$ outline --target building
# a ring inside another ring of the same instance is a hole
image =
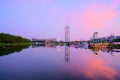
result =
[[[93,35],[93,39],[96,39],[98,36],[98,32],[94,32]]]
[[[33,38],[32,41],[33,44],[37,44],[46,43],[56,42],[57,41],[56,38],[44,39],[37,39]]]
[[[68,43],[70,42],[70,28],[71,27],[67,26],[65,28],[65,42]]]

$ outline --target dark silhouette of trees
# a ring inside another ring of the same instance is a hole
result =
[[[4,33],[0,33],[0,43],[25,43],[32,42],[28,39],[24,38],[20,36],[16,36],[9,34]]]
[[[120,42],[120,37],[115,39],[114,38],[113,42]]]

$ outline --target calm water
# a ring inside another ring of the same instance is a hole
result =
[[[22,47],[16,47],[1,49],[0,52],[0,80],[120,80],[120,52],[115,50],[110,51],[110,50],[104,48],[102,49],[95,49],[91,50],[91,49],[80,48],[77,46],[70,46],[72,47],[64,46],[53,46],[49,47],[49,46],[44,47],[40,46],[24,46],[26,47],[20,46]]]

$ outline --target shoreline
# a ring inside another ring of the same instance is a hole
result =
[[[0,43],[0,47],[10,46],[19,45],[17,46],[22,45],[31,45],[33,43]]]

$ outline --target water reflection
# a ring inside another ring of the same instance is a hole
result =
[[[2,62],[0,70],[2,75],[0,75],[0,79],[2,76],[2,80],[11,80],[9,79],[15,80],[19,80],[19,78],[22,80],[118,80],[120,79],[119,74],[120,74],[119,63],[120,62],[119,55],[112,57],[108,54],[106,54],[111,52],[114,53],[119,53],[119,49],[103,48],[90,48],[87,44],[73,45],[67,45],[61,46],[63,45],[47,44],[40,44],[38,45],[31,45],[31,47],[24,51],[21,52],[19,52],[23,54],[15,55],[14,57],[14,54],[7,57],[1,57],[0,59]],[[23,48],[23,47],[21,46],[15,46],[9,49],[8,47],[8,50],[14,49],[13,53],[21,51]],[[93,56],[95,55],[93,54],[98,55],[102,53],[105,53],[105,55],[103,54],[99,56]],[[4,49],[5,52],[7,49],[7,47],[5,51]],[[9,54],[12,53],[11,51]],[[24,46],[25,49],[27,46],[26,47]],[[18,50],[15,49],[17,48]],[[13,76],[16,75],[15,77]],[[67,61],[67,65],[66,63]]]
[[[112,54],[110,55],[114,55],[114,53],[120,53],[120,49],[118,47],[117,49],[115,48],[99,47],[94,48],[88,47],[90,46],[86,43],[81,43],[83,44],[75,45],[64,45],[50,44],[40,44],[32,45],[32,48],[43,47],[53,48],[57,48],[58,51],[60,51],[60,47],[65,46],[65,51],[64,49],[65,53],[65,61],[68,62],[69,62],[70,58],[70,47],[72,47],[77,49],[81,48],[79,49],[87,49],[92,50],[94,55],[99,55],[100,52]],[[31,45],[18,45],[20,46],[16,45],[14,45],[10,46],[0,47],[0,56],[2,56],[10,54],[15,52],[19,52],[23,50],[25,48],[27,48]]]
[[[10,45],[12,46],[8,46],[0,47],[0,56],[3,56],[8,55],[13,53],[22,51],[24,49],[29,47],[31,45]]]
[[[65,56],[65,61],[68,62],[70,61],[70,47],[72,47],[78,49],[87,49],[92,51],[93,53],[93,55],[98,55],[101,53],[99,52],[107,53],[111,54],[113,57],[114,53],[120,53],[120,49],[119,48],[115,49],[116,48],[112,49],[114,48],[102,47],[97,47],[93,48],[89,47],[90,46],[86,43],[83,43],[81,44],[77,45],[79,44],[73,45],[62,45],[48,44],[38,44],[32,45],[32,48],[43,47],[54,48],[58,50],[56,51],[60,51],[60,47],[65,46],[65,50],[64,48],[65,54],[64,52]]]
[[[64,46],[64,44],[32,44],[32,48],[42,47],[51,48],[56,48],[58,46]]]
[[[65,61],[68,62],[70,61],[70,46],[66,45],[65,46]]]
[[[56,48],[58,52],[59,50],[60,52],[60,47],[65,46],[65,50],[64,48],[65,54],[64,52],[65,56],[65,61],[68,62],[70,61],[70,46],[68,45],[57,45],[45,44],[36,44],[32,45],[32,48],[39,48],[43,47],[52,48]]]
[[[95,57],[83,56],[83,57],[85,61],[82,62],[85,62],[78,65],[77,66],[77,67],[79,71],[76,72],[82,72],[80,73],[84,74],[85,78],[87,78],[87,80],[117,80],[116,77],[117,75],[118,77],[118,73],[114,67],[107,65],[111,63],[106,63],[106,61],[99,57]],[[82,65],[86,64],[85,65],[85,66]],[[78,58],[77,60],[79,60]]]
[[[101,47],[98,47],[94,48],[90,48],[88,49],[92,50],[94,55],[99,55],[99,52],[108,53],[112,55],[114,55],[114,53],[120,53],[120,49],[117,49],[113,48],[115,49],[111,48]]]

